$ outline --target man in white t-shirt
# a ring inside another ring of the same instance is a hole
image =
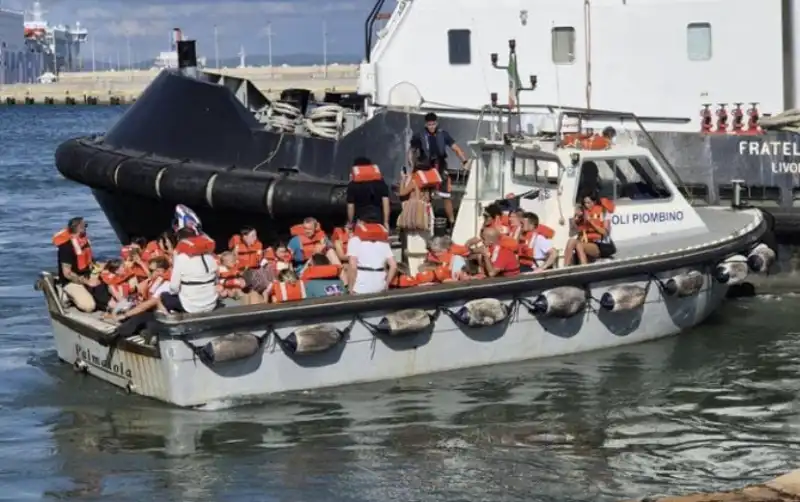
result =
[[[375,293],[387,290],[397,271],[397,265],[390,244],[384,241],[365,241],[354,235],[348,242],[349,265],[348,272],[348,286],[351,294],[362,294]]]
[[[521,273],[547,270],[553,267],[557,259],[557,254],[551,240],[536,231],[539,224],[539,219],[537,215],[530,212],[525,212],[522,217],[522,235],[521,237],[522,245],[527,247],[533,253],[521,253],[521,255],[532,255],[533,263],[524,263],[525,259],[521,258]]]

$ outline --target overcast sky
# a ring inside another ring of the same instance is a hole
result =
[[[305,53],[321,53],[323,45],[322,24],[327,23],[329,53],[361,54],[363,50],[363,24],[375,0],[160,0],[42,0],[45,17],[51,24],[60,23],[74,25],[77,20],[95,37],[95,49],[98,56],[116,54],[118,47],[125,48],[128,35],[137,59],[155,57],[159,51],[166,50],[171,28],[180,27],[188,37],[198,40],[198,52],[212,59],[214,52],[214,24],[218,26],[220,56],[234,56],[242,44],[248,54],[267,54],[267,23],[272,22],[274,54]],[[33,0],[0,0],[0,6],[16,10],[29,10],[33,4]],[[82,53],[88,57],[89,43]],[[395,4],[390,0],[386,6]]]

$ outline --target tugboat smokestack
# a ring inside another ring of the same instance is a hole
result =
[[[193,78],[198,78],[197,61],[195,40],[177,40],[177,50],[178,68],[183,75]]]

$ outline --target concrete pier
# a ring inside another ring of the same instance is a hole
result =
[[[133,102],[157,75],[158,70],[123,70],[119,71],[61,73],[58,82],[50,83],[0,85],[0,105],[49,104],[113,104],[124,104]],[[277,98],[281,91],[288,88],[303,88],[312,90],[319,98],[327,90],[350,92],[355,91],[357,85],[358,69],[357,65],[330,65],[326,68],[321,66],[311,67],[257,67],[220,69],[206,68],[208,72],[226,74],[248,79],[270,98]]]
[[[654,498],[644,498],[634,501],[626,502],[640,502],[644,501],[655,502],[787,502],[800,500],[800,470],[796,470],[761,484],[751,485],[740,489],[727,492],[696,494],[681,496]]]

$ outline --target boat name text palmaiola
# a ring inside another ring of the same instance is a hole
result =
[[[112,364],[110,358],[100,356],[83,347],[79,344],[75,344],[75,353],[88,365],[112,374],[129,379],[132,379],[132,373],[130,369],[126,368],[122,362]]]

